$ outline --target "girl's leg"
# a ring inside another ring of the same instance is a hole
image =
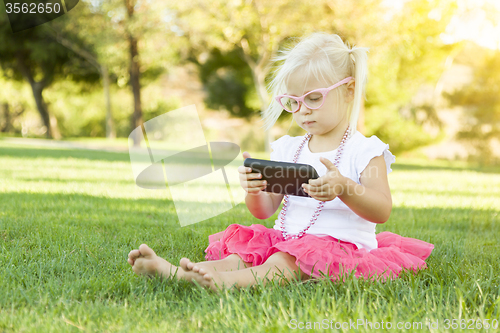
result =
[[[269,280],[279,280],[284,279],[288,281],[292,279],[305,280],[310,279],[309,275],[300,270],[295,263],[295,257],[283,252],[277,252],[268,258],[264,264],[234,271],[219,272],[213,271],[209,271],[195,265],[192,270],[198,274],[192,278],[202,285],[210,288],[216,290],[223,288],[229,288],[233,286],[238,287],[245,287],[255,285],[260,279],[264,284]]]
[[[250,267],[252,267],[252,263],[243,261],[243,260],[238,254],[232,254],[221,260],[206,261],[195,263],[191,262],[188,258],[182,258],[180,261],[180,265],[185,272],[191,271],[194,267],[203,268],[207,271],[223,272],[244,269]]]
[[[189,259],[185,258],[181,259],[181,268],[173,265],[164,259],[156,255],[154,251],[143,243],[138,250],[132,250],[128,256],[128,263],[131,265],[134,272],[139,275],[149,276],[153,277],[158,275],[163,278],[169,278],[175,275],[176,279],[184,279],[191,280],[193,273],[186,267],[187,271],[182,267],[188,265],[192,268],[195,264],[189,261]],[[210,271],[225,271],[236,270],[252,266],[251,263],[244,262],[238,255],[233,254],[221,260],[202,262],[196,264]]]

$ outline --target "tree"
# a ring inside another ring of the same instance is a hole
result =
[[[138,45],[138,36],[133,34],[133,33],[130,29],[126,29],[127,38],[129,43],[130,61],[130,84],[134,98],[134,111],[132,117],[132,129],[142,125],[143,121],[142,116],[141,95],[140,80],[140,69]],[[127,9],[128,20],[133,20],[135,11],[135,0],[124,0],[126,9]],[[134,145],[139,145],[139,138],[133,137]]]
[[[159,2],[128,0],[112,0],[104,2],[89,2],[88,6],[92,8],[92,13],[96,17],[89,27],[81,29],[85,31],[96,28],[101,29],[84,37],[95,45],[100,62],[106,65],[120,79],[124,79],[130,86],[134,101],[132,114],[130,120],[131,130],[143,124],[143,115],[141,91],[143,87],[157,78],[165,71],[167,65],[174,58],[173,53],[168,44],[168,38],[172,33],[164,22],[165,10],[165,4]],[[89,25],[88,21],[81,18],[81,26]],[[138,138],[134,138],[134,144],[139,144]]]
[[[256,110],[251,103],[255,91],[249,66],[238,55],[241,51],[236,49],[223,53],[218,49],[214,48],[204,63],[199,63],[196,58],[190,58],[199,66],[199,73],[201,81],[208,93],[205,102],[207,106],[212,109],[218,109],[222,107],[229,111],[233,116],[249,119],[254,116]]]
[[[355,41],[364,46],[370,47],[369,62],[370,70],[367,87],[367,100],[365,106],[366,132],[370,135],[377,135],[380,139],[389,144],[393,153],[409,150],[440,140],[445,135],[437,116],[438,108],[434,101],[420,105],[412,105],[412,99],[423,84],[435,85],[445,70],[442,64],[455,49],[461,45],[444,45],[439,36],[443,33],[456,10],[456,4],[450,0],[435,1],[431,3],[427,1],[414,0],[406,2],[402,10],[394,13],[392,19],[385,19],[383,14],[377,19],[371,18],[371,22],[378,21],[370,27],[369,16],[361,21],[360,29],[355,29],[359,35]],[[432,135],[424,130],[422,122],[414,116],[418,112],[428,114],[425,121],[437,127],[439,131],[437,135]],[[431,12],[440,11],[440,18],[436,20]],[[405,109],[409,115],[405,116]]]
[[[496,50],[490,54],[485,56],[482,65],[475,68],[473,80],[470,84],[454,92],[443,94],[452,107],[460,106],[464,107],[464,116],[462,120],[462,128],[456,135],[457,139],[465,142],[477,150],[475,154],[471,154],[470,158],[483,164],[491,164],[498,162],[498,158],[494,156],[491,145],[493,139],[500,140],[500,50]]]
[[[25,80],[30,84],[35,102],[46,130],[46,137],[59,139],[61,137],[57,125],[57,119],[51,114],[43,96],[43,91],[58,79],[66,79],[70,74],[72,79],[93,81],[97,80],[96,72],[89,64],[76,57],[74,53],[55,41],[47,24],[16,33],[12,33],[3,15],[0,19],[0,38],[2,42],[0,46],[0,61],[4,74],[11,79],[20,80]],[[81,70],[73,71],[74,67]],[[58,19],[64,20],[64,17]]]

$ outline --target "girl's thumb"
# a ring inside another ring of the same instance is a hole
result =
[[[244,153],[242,154],[244,159],[248,158],[252,158],[251,157],[249,153],[245,151],[246,152],[242,152]]]

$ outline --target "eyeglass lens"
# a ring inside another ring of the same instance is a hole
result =
[[[306,106],[307,107],[312,109],[320,107],[323,101],[323,96],[322,94],[318,92],[314,92],[314,93],[309,94],[304,97],[304,102]],[[283,106],[287,111],[292,112],[296,112],[299,108],[299,103],[294,99],[287,97],[281,97],[280,101]]]

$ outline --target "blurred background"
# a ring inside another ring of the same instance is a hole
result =
[[[13,142],[25,138],[49,140],[55,142],[127,150],[130,131],[153,117],[195,103],[208,141],[231,141],[248,151],[269,152],[269,142],[285,134],[300,135],[304,132],[293,122],[290,114],[283,114],[268,134],[261,128],[260,111],[266,108],[271,98],[265,87],[273,74],[271,59],[279,49],[293,42],[293,38],[317,31],[336,33],[349,45],[370,48],[367,96],[358,127],[365,136],[377,135],[396,156],[467,161],[482,165],[500,164],[500,1],[496,0],[301,0],[215,0],[211,1],[95,0],[80,0],[77,6],[65,15],[43,25],[16,33],[12,33],[4,5],[0,8],[0,139]]]

